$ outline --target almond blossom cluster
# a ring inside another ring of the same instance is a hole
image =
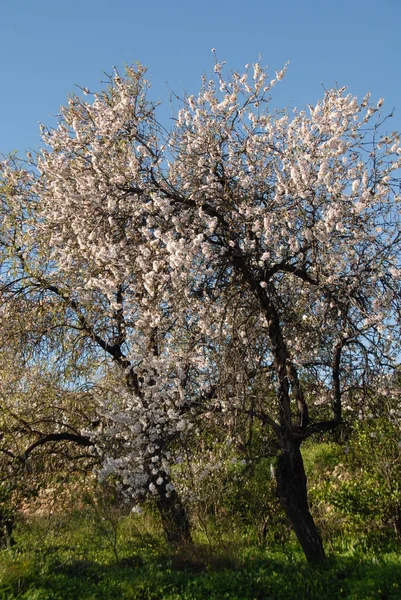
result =
[[[305,110],[270,112],[268,93],[279,78],[269,81],[265,71],[256,63],[251,81],[248,72],[223,77],[223,64],[216,63],[214,79],[204,82],[200,94],[183,103],[170,142],[173,157],[169,174],[170,184],[181,192],[181,208],[188,210],[191,232],[184,232],[188,251],[217,272],[225,266],[230,284],[250,293],[255,311],[259,314],[261,335],[272,344],[266,351],[272,362],[284,360],[283,368],[294,391],[297,385],[293,372],[304,373],[311,366],[319,378],[330,379],[334,361],[340,360],[344,379],[398,359],[400,268],[400,212],[399,171],[401,164],[400,138],[398,133],[381,133],[383,99],[372,107],[369,94],[360,101],[344,88],[326,91],[322,100]],[[282,341],[273,340],[269,324],[274,319],[279,326]],[[281,344],[281,358],[275,353],[274,344]],[[239,303],[232,301],[237,315]]]

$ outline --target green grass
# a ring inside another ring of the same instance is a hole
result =
[[[20,527],[16,535],[16,545],[0,552],[0,600],[224,600],[320,600],[401,600],[401,555],[396,553],[360,555],[352,553],[333,556],[322,566],[313,568],[306,564],[296,545],[291,542],[285,553],[257,547],[238,534],[226,538],[212,548],[200,540],[192,546],[175,553],[165,545],[150,518],[129,517],[98,520],[77,514],[63,518],[37,519]]]

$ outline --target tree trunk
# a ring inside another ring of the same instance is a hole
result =
[[[397,504],[395,507],[395,514],[393,523],[394,527],[394,531],[396,536],[397,542],[401,544],[401,510],[400,505]]]
[[[192,542],[190,531],[190,526],[185,507],[182,503],[175,489],[167,492],[165,488],[170,481],[169,479],[159,486],[159,492],[157,499],[157,507],[161,517],[163,529],[168,543],[175,547],[179,547],[188,544]]]
[[[8,547],[9,546],[14,545],[13,533],[14,527],[14,519],[10,516],[5,516],[0,510],[0,548]]]
[[[283,449],[279,458],[276,472],[277,488],[277,492],[282,506],[288,518],[291,523],[302,548],[309,563],[315,563],[326,559],[321,537],[319,533],[309,509],[307,494],[306,477],[301,453],[298,444],[293,443]]]

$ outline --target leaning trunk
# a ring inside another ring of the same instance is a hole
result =
[[[175,547],[179,547],[191,542],[190,526],[185,507],[182,503],[175,489],[169,491],[165,489],[170,480],[165,481],[159,488],[159,493],[157,497],[157,506],[161,519],[164,532],[168,543]]]
[[[291,523],[308,562],[311,563],[318,562],[325,559],[325,555],[321,537],[319,533],[309,509],[307,494],[306,477],[301,453],[298,445],[292,443],[288,448],[283,449],[279,458],[276,473],[278,495],[282,506],[288,518]]]

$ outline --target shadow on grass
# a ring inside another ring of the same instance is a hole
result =
[[[283,557],[271,557],[256,553],[244,559],[235,558],[232,552],[212,553],[205,546],[191,546],[177,553],[165,553],[149,556],[138,554],[113,563],[102,563],[86,559],[72,559],[59,563],[56,557],[50,562],[40,564],[34,563],[18,573],[16,578],[9,577],[0,588],[0,599],[7,600],[147,600],[309,600],[401,600],[401,557],[395,554],[384,555],[380,558],[337,557],[329,559],[324,565],[312,568],[300,559],[289,560]]]

